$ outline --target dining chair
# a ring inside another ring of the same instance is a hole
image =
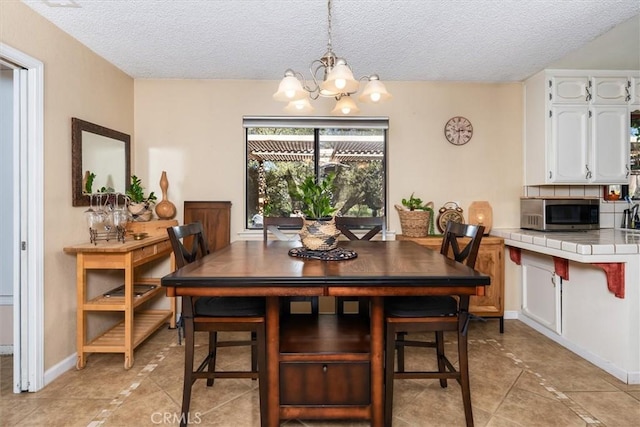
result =
[[[393,386],[394,379],[439,379],[442,388],[447,387],[447,379],[455,379],[461,386],[466,425],[473,426],[473,420],[470,391],[467,346],[467,336],[469,295],[451,296],[442,296],[385,297],[385,337],[386,341],[385,376],[385,425],[392,426]],[[449,221],[445,230],[440,252],[445,255],[472,268],[474,268],[484,230],[483,226],[470,225]],[[436,348],[438,371],[406,371],[404,361],[404,349],[411,346]],[[458,370],[445,355],[444,331],[457,332],[458,354]],[[435,341],[405,340],[406,333],[435,332]],[[397,372],[394,365],[394,354],[397,350]]]
[[[345,237],[349,240],[355,241],[360,240],[365,241],[369,241],[380,233],[384,235],[386,231],[384,217],[351,217],[337,216],[335,219],[336,226]],[[345,303],[352,302],[357,302],[357,314],[369,315],[369,298],[363,297],[352,297],[346,296],[344,297],[336,297],[336,313],[340,315],[345,314]]]
[[[304,223],[304,219],[298,216],[290,217],[269,217],[267,216],[263,218],[263,239],[266,243],[271,237],[277,240],[282,240],[286,241],[299,239],[297,234],[288,234],[285,232],[293,230],[299,232],[302,228]],[[304,312],[316,315],[319,314],[319,297],[291,296],[281,298],[281,306],[283,314],[292,314],[292,304],[296,306],[306,305],[307,309],[302,312]]]
[[[260,414],[262,420],[266,420],[267,414],[266,345],[265,330],[265,299],[256,297],[199,297],[183,296],[181,320],[184,329],[185,343],[185,357],[181,425],[186,427],[189,417],[189,411],[192,386],[197,379],[207,379],[207,386],[213,386],[215,378],[247,378],[258,379],[259,383]],[[167,229],[175,258],[176,267],[181,268],[209,254],[209,250],[202,223],[196,222],[190,224],[174,226]],[[216,358],[218,347],[251,346],[251,369],[246,371],[215,370]],[[208,355],[194,371],[195,332],[203,331],[209,333]],[[251,340],[232,340],[226,341],[218,340],[217,333],[222,331],[245,331],[251,334]]]

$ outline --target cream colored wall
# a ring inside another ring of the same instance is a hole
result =
[[[494,227],[519,227],[519,199],[522,189],[522,88],[520,84],[490,84],[411,82],[387,82],[387,88],[394,96],[389,102],[376,106],[361,105],[361,115],[388,116],[390,121],[388,157],[389,228],[400,232],[399,218],[392,205],[413,192],[424,200],[432,200],[437,209],[448,201],[458,201],[466,213],[473,200],[489,200],[494,212]],[[148,189],[159,192],[159,181],[162,170],[167,171],[169,182],[168,198],[178,207],[177,219],[182,220],[183,200],[228,200],[232,202],[231,238],[236,241],[244,228],[244,192],[245,148],[242,115],[282,115],[283,104],[273,101],[271,97],[277,86],[277,81],[151,80],[135,80],[135,109],[136,159],[133,170],[146,182]],[[453,146],[444,139],[443,131],[446,120],[457,115],[467,117],[475,127],[472,140],[466,146]],[[509,286],[512,282],[507,276],[506,310],[519,310],[519,290]],[[329,115],[331,102],[316,104],[314,115]]]
[[[73,354],[76,350],[76,326],[75,257],[62,252],[62,247],[88,241],[88,233],[84,227],[83,212],[86,208],[72,207],[71,198],[71,118],[76,117],[133,135],[134,126],[133,95],[133,79],[79,43],[20,2],[1,0],[0,5],[0,41],[44,62],[44,331],[45,335],[44,350],[45,371]]]

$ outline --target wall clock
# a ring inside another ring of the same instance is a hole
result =
[[[464,145],[471,140],[473,133],[473,128],[471,122],[467,119],[460,116],[456,116],[447,121],[444,130],[445,137],[452,145]]]

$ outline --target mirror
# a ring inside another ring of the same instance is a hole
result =
[[[72,118],[72,206],[88,206],[90,197],[86,187],[87,177],[91,174],[95,175],[91,188],[94,193],[103,188],[111,188],[117,192],[124,193],[130,182],[130,135],[76,118]]]

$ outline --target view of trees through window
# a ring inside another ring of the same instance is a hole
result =
[[[297,187],[308,175],[321,179],[331,172],[335,173],[335,190],[333,194],[333,205],[337,208],[336,215],[360,217],[385,216],[386,196],[385,156],[386,150],[386,128],[342,128],[316,127],[246,127],[247,157],[247,228],[261,228],[263,216],[289,216],[300,212],[301,202],[297,195]]]

